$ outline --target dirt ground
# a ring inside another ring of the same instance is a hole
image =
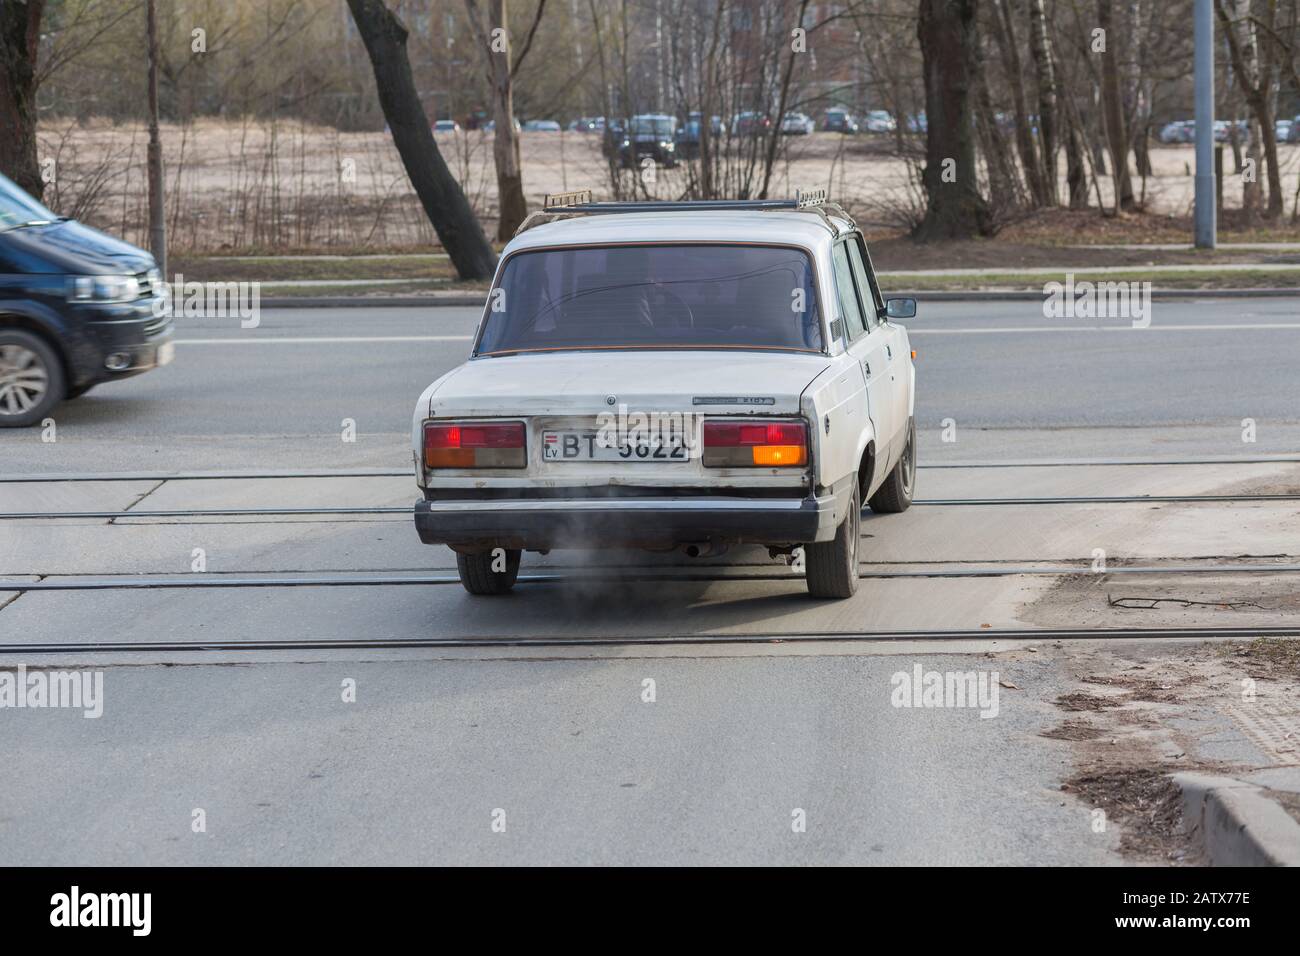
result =
[[[428,248],[436,243],[387,133],[348,133],[301,125],[205,120],[183,127],[163,127],[171,244],[180,251]],[[1147,214],[1115,220],[1060,210],[1007,226],[998,242],[954,251],[937,249],[928,258],[909,244],[907,267],[1034,265],[1037,246],[1079,243],[1187,240],[1193,186],[1191,146],[1160,146],[1151,151],[1155,175],[1134,185],[1146,202]],[[146,135],[141,125],[45,123],[40,134],[41,158],[54,176],[45,196],[58,212],[80,218],[139,243],[144,237],[146,190],[144,170]],[[785,139],[770,194],[791,196],[796,188],[826,187],[878,240],[901,235],[904,215],[920,201],[911,164],[897,154],[893,136],[819,134]],[[548,193],[590,187],[601,197],[611,192],[597,136],[591,134],[523,132],[524,184],[531,205]],[[438,145],[491,235],[495,231],[495,181],[489,135],[474,131],[438,135]],[[670,199],[681,195],[688,171],[660,169],[646,189],[653,198]],[[1282,146],[1283,182],[1290,213],[1300,185],[1300,146]],[[1240,186],[1233,180],[1225,185],[1227,229],[1240,202]],[[1260,237],[1300,239],[1300,226],[1288,219]],[[885,246],[878,268],[894,268],[892,252]],[[1102,200],[1109,203],[1109,183],[1102,181]]]
[[[1119,645],[1055,643],[1010,655],[1026,662],[1047,655],[1060,657],[1075,686],[1052,701],[1060,721],[1040,734],[1066,748],[1072,771],[1061,789],[1089,806],[1095,826],[1119,828],[1121,851],[1136,863],[1191,865],[1204,862],[1183,831],[1180,793],[1169,775],[1189,771],[1223,775],[1300,764],[1300,640],[1205,641],[1171,640]]]

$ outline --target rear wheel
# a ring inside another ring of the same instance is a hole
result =
[[[860,511],[861,507],[857,477],[853,475],[849,508],[832,541],[805,545],[806,585],[812,597],[841,599],[851,597],[858,588],[858,548],[860,537]]]
[[[15,329],[0,329],[0,427],[26,427],[40,422],[64,397],[65,385],[63,370],[58,355],[44,340],[28,332]]]
[[[457,554],[457,570],[462,585],[470,594],[492,596],[505,594],[511,591],[517,578],[521,557],[520,549],[498,549],[486,552],[473,554]]]
[[[914,419],[909,420],[908,433],[902,456],[881,486],[869,500],[869,505],[875,513],[901,513],[911,505],[915,483],[916,461],[915,449],[916,436]]]

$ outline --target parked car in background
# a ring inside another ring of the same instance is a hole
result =
[[[884,110],[874,110],[867,113],[863,118],[861,125],[870,133],[890,133],[896,131],[896,122],[890,113]]]
[[[815,131],[815,124],[812,119],[805,114],[798,112],[786,113],[782,120],[781,133],[788,135],[809,135]]]
[[[597,121],[601,120],[601,128],[603,128],[603,118],[589,117],[580,117],[570,122],[568,129],[573,132],[594,132],[598,130]]]
[[[1275,140],[1278,142],[1288,142],[1294,125],[1293,120],[1284,119],[1275,121]]]
[[[907,128],[910,133],[925,133],[928,129],[926,113],[923,111],[913,116],[908,117],[907,122]]]
[[[1300,114],[1292,119],[1290,129],[1287,138],[1287,143],[1295,143],[1300,142]]]
[[[823,131],[834,132],[845,134],[855,134],[860,132],[860,127],[856,118],[849,111],[842,109],[830,109],[825,112],[822,119],[821,127]]]
[[[1195,137],[1195,122],[1191,120],[1180,120],[1168,123],[1157,133],[1157,139],[1163,144],[1183,144],[1193,142]]]
[[[678,159],[694,159],[699,156],[702,130],[702,114],[698,112],[689,112],[686,120],[675,134]],[[713,138],[719,139],[724,136],[724,126],[720,116],[713,115],[710,120],[710,133]]]
[[[495,128],[495,120],[489,120],[480,128],[485,132],[494,132]],[[522,126],[519,120],[516,117],[513,121],[514,128],[516,132],[522,131]]]
[[[607,158],[616,159],[623,168],[630,168],[639,164],[646,158],[652,158],[657,164],[670,168],[675,167],[678,162],[675,118],[665,114],[638,114],[626,122],[608,128],[602,143],[602,152]]]
[[[163,279],[150,253],[52,212],[0,174],[0,427],[22,427],[40,423],[60,401],[78,397],[97,384],[134,376],[169,363],[173,359],[172,322],[166,308]]]
[[[1245,121],[1237,121],[1235,124],[1225,120],[1219,120],[1214,123],[1214,141],[1219,142],[1229,142],[1232,137],[1232,133],[1235,126],[1237,142],[1243,144],[1249,142],[1250,135],[1249,124]]]
[[[561,132],[562,128],[558,122],[553,120],[530,120],[525,123],[523,127],[523,131],[532,132]]]
[[[767,115],[754,111],[743,111],[733,117],[731,125],[731,132],[733,136],[756,136],[764,133],[771,128],[772,121]]]
[[[460,131],[460,126],[456,121],[447,119],[436,120],[433,126],[434,133],[450,133]]]

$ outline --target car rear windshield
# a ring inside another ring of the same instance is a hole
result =
[[[499,284],[489,296],[489,310],[476,354],[571,349],[662,348],[744,348],[823,351],[812,264],[804,251],[787,247],[731,244],[677,244],[561,248],[518,253],[508,258]]]

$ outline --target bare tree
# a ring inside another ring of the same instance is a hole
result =
[[[349,7],[367,50],[375,75],[380,103],[404,167],[426,213],[460,277],[465,280],[490,278],[495,269],[496,257],[470,205],[438,149],[415,86],[406,49],[408,30],[382,0],[348,0]]]
[[[25,3],[0,3],[0,171],[11,177],[19,186],[39,199],[43,196],[44,186],[38,162],[36,131],[36,63],[44,0],[29,0]]]
[[[1136,207],[1127,159],[1128,145],[1120,83],[1118,31],[1114,29],[1112,0],[1098,0],[1098,22],[1105,46],[1102,56],[1101,82],[1103,119],[1113,172],[1115,188],[1115,207],[1117,211],[1133,211]]]
[[[167,275],[167,240],[164,193],[164,169],[159,124],[158,84],[159,78],[159,42],[156,0],[146,0],[146,31],[148,50],[148,68],[147,89],[149,141],[147,155],[148,179],[148,195],[151,251],[164,277]]]
[[[539,0],[530,29],[517,57],[512,58],[505,0],[488,0],[488,18],[485,24],[476,0],[464,0],[469,20],[484,57],[492,93],[494,132],[494,159],[497,175],[499,215],[497,239],[503,242],[508,240],[527,216],[527,203],[522,184],[520,139],[514,125],[513,82],[530,48],[546,6],[546,0]]]
[[[920,241],[963,238],[991,234],[994,229],[988,205],[979,192],[970,105],[971,88],[975,65],[977,0],[921,0],[917,33],[922,55],[927,117],[926,162],[922,177],[927,196],[926,216],[914,234]]]
[[[1036,149],[1029,118],[1023,79],[1023,71],[1014,24],[1007,0],[992,0],[993,35],[998,45],[1012,99],[1016,144],[1027,185],[1034,205],[1041,206],[1048,203],[1044,181],[1044,172]]]
[[[1217,0],[1216,7],[1218,18],[1224,28],[1224,34],[1241,91],[1254,116],[1258,129],[1258,141],[1262,141],[1268,178],[1267,217],[1274,218],[1282,216],[1284,203],[1279,170],[1273,107],[1270,87],[1276,61],[1276,44],[1269,38],[1264,44],[1263,64],[1255,53],[1255,20],[1239,25],[1246,30],[1246,37],[1238,36],[1239,24],[1230,17],[1224,0]],[[1259,18],[1264,22],[1266,37],[1276,28],[1277,12],[1276,0],[1267,0],[1265,17]]]
[[[767,198],[786,109],[789,99],[791,83],[794,71],[795,58],[799,55],[792,42],[785,69],[781,81],[777,108],[769,138],[763,165],[763,178],[758,198],[763,199]],[[808,5],[810,0],[801,0],[795,20],[795,27],[802,28]]]
[[[1043,0],[1029,0],[1029,44],[1035,68],[1038,95],[1039,139],[1044,191],[1043,196],[1047,204],[1056,205],[1059,200],[1057,155],[1058,143],[1058,99],[1056,73],[1050,35],[1048,31]]]

